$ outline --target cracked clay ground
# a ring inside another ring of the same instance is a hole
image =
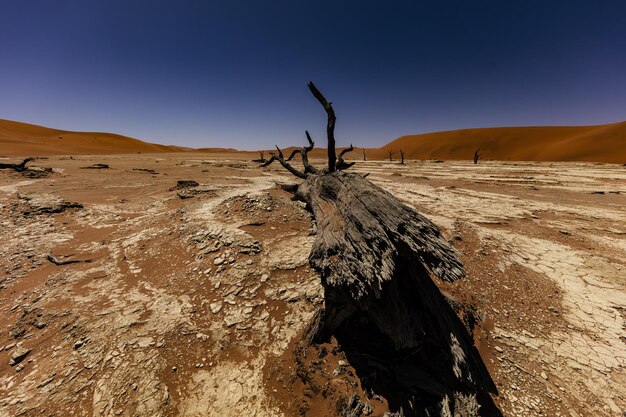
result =
[[[288,387],[276,387],[268,368],[279,363],[289,370],[292,346],[322,301],[322,290],[316,275],[306,264],[313,238],[310,215],[285,192],[274,187],[274,181],[293,181],[278,166],[263,170],[248,162],[201,154],[151,155],[56,157],[36,161],[33,165],[55,168],[51,175],[42,179],[25,178],[14,172],[0,171],[0,416],[241,416],[291,416],[298,399]],[[372,173],[369,178],[433,220],[460,252],[468,277],[453,284],[438,284],[446,295],[471,309],[479,320],[473,337],[500,391],[496,400],[506,416],[624,416],[626,401],[626,166],[588,163],[460,162],[412,161],[405,165],[386,162],[358,162],[356,171]],[[195,191],[176,189],[177,180],[197,180]],[[47,259],[50,253],[55,259],[84,261],[57,266]],[[82,169],[96,163],[107,163],[110,169]],[[328,382],[338,386],[343,374]],[[377,406],[374,413],[384,414],[384,407]]]

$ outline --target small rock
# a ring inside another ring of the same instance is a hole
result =
[[[262,274],[260,280],[263,283],[267,281],[268,281],[269,277],[269,274]]]
[[[545,372],[541,372],[541,376],[544,380],[548,380],[548,377],[546,373]]]
[[[345,367],[341,365],[340,365],[333,371],[333,375],[335,376],[338,376],[342,374],[345,370]]]
[[[502,353],[503,351],[503,349],[501,347],[497,346],[496,345],[495,349],[497,352]]]
[[[218,256],[214,260],[214,265],[222,265],[220,264],[224,263],[224,259]]]
[[[220,311],[222,307],[222,303],[220,302],[214,302],[209,305],[210,308],[212,313],[215,314],[216,314]]]
[[[175,366],[173,366],[172,369],[173,372],[176,372],[177,371],[177,367]]]
[[[30,353],[32,349],[26,348],[18,344],[10,359],[9,364],[10,366],[14,366],[18,364]]]

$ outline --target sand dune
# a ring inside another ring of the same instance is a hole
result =
[[[164,152],[174,152],[185,151],[187,148],[154,144],[116,134],[96,132],[78,132],[54,129],[30,124],[0,119],[0,156],[30,156],[53,155],[99,154],[157,153]]]
[[[434,159],[465,160],[472,159],[475,150],[480,147],[482,158],[494,160],[564,161],[585,161],[615,163],[626,163],[626,121],[612,124],[595,126],[510,127],[469,129],[404,136],[391,142],[380,149],[368,151],[368,158],[377,159],[388,157],[386,149],[395,151],[394,159],[399,158],[399,149],[404,150],[406,159]]]
[[[365,149],[368,160],[388,159],[388,150],[393,150],[393,159],[398,160],[400,156],[399,150],[404,150],[406,159],[471,160],[476,149],[480,148],[481,158],[490,160],[565,161],[581,161],[615,163],[626,163],[626,122],[605,125],[591,126],[504,127],[467,129],[403,136],[380,148]],[[224,153],[253,158],[258,157],[258,152],[240,151],[233,149],[211,148],[192,149],[187,147],[159,145],[116,134],[97,132],[78,132],[54,129],[18,122],[0,119],[0,156],[14,157],[23,156],[93,154],[115,154],[181,152]],[[310,154],[310,158],[326,159],[326,148],[316,147]],[[356,148],[353,152],[346,155],[346,159],[361,160],[363,156],[362,148]],[[283,149],[286,156],[296,147]],[[265,150],[265,157],[270,158],[269,153],[276,150]]]

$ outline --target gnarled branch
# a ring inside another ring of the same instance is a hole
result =
[[[342,150],[339,154],[337,158],[337,165],[336,163],[337,170],[344,170],[354,165],[355,163],[356,162],[351,162],[347,163],[343,158],[343,155],[354,150],[353,149],[352,143],[349,148],[346,148]]]
[[[268,166],[275,161],[277,161],[285,168],[294,175],[300,178],[305,179],[307,175],[304,173],[299,171],[290,165],[285,159],[281,149],[276,145],[275,146],[278,151],[278,155],[271,153],[272,157],[268,161],[261,165],[262,168]]]
[[[264,158],[264,153],[263,151],[259,151],[260,157],[261,158],[253,160],[253,162],[257,162],[264,163],[268,161]]]
[[[310,146],[301,147],[303,148],[293,150],[289,157],[286,159],[286,163],[290,161],[294,158],[296,154],[300,154],[301,156],[305,174],[311,173],[318,174],[319,170],[315,167],[310,164],[308,158],[308,154],[314,147],[314,142],[311,137],[308,131],[305,131],[306,136]]]
[[[309,82],[308,86],[311,92],[314,96],[323,106],[328,116],[327,128],[328,152],[328,172],[334,172],[336,169],[336,156],[334,132],[336,117],[331,103],[327,101],[320,91],[316,87],[313,82]]]

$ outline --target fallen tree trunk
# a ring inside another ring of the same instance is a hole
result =
[[[490,395],[498,392],[465,327],[433,281],[433,277],[448,281],[463,278],[464,270],[455,251],[441,235],[436,225],[359,174],[345,172],[351,165],[343,163],[343,151],[337,159],[333,148],[333,169],[317,169],[309,164],[307,154],[313,147],[313,142],[307,132],[310,146],[295,151],[286,161],[280,150],[264,166],[276,161],[304,182],[290,189],[297,199],[306,202],[317,223],[317,234],[309,259],[310,264],[320,275],[324,290],[325,306],[319,310],[307,336],[309,343],[323,343],[335,336],[360,379],[364,390],[386,397],[391,410],[407,416],[500,416],[499,412]],[[334,127],[334,113],[318,90],[310,87],[315,96],[324,106]],[[288,163],[297,152],[301,154],[305,170],[300,172]]]
[[[16,164],[14,163],[0,163],[0,169],[12,169],[19,172],[25,171],[27,169],[26,166],[27,163],[35,159],[34,157],[30,157],[25,159],[21,162]]]
[[[309,336],[311,343],[323,343],[335,336],[362,381],[363,387],[385,397],[393,410],[403,409],[405,416],[445,415],[445,410],[461,407],[478,410],[478,404],[482,407],[481,415],[500,415],[488,394],[498,392],[465,327],[431,279],[431,274],[449,282],[464,277],[464,271],[454,249],[450,247],[433,223],[386,192],[357,174],[339,172],[331,175],[312,177],[299,186],[296,196],[309,204],[316,220],[318,233],[309,259],[311,266],[320,273],[325,294],[325,306]]]

